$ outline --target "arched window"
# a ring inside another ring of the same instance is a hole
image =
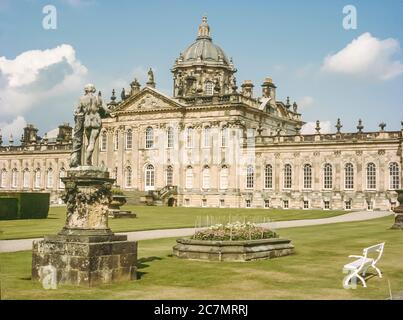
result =
[[[345,166],[345,189],[354,189],[354,168],[352,164],[351,163],[347,163]]]
[[[132,170],[130,166],[128,166],[127,168],[126,166],[125,173],[125,184],[126,188],[128,188],[132,187]],[[116,172],[117,174],[117,169]]]
[[[390,185],[390,189],[392,189],[396,190],[400,188],[400,176],[399,167],[398,163],[394,162],[391,162],[389,166],[389,173]]]
[[[153,148],[154,142],[154,135],[153,128],[151,127],[147,127],[146,132],[145,143],[145,147],[148,148]]]
[[[333,187],[333,180],[332,169],[332,165],[328,163],[327,162],[324,166],[323,179],[324,189],[332,189]]]
[[[145,189],[146,191],[150,190],[154,190],[155,182],[155,175],[154,166],[151,164],[150,164],[146,166],[145,175]]]
[[[6,188],[6,183],[7,171],[6,169],[2,169],[2,171],[0,173],[0,188]]]
[[[205,94],[208,95],[213,95],[213,82],[209,81],[205,83]]]
[[[283,179],[284,179],[283,183],[284,189],[291,189],[292,187],[292,168],[290,164],[286,164],[284,167],[284,175]]]
[[[303,175],[304,173],[303,182],[303,188],[306,189],[311,189],[312,187],[312,166],[309,164],[305,164],[303,168]]]
[[[367,189],[376,189],[376,165],[373,163],[368,163],[367,168]]]
[[[12,171],[11,182],[11,187],[13,188],[17,188],[18,186],[18,172],[16,168],[15,167]]]
[[[171,186],[173,185],[173,170],[172,166],[168,166],[167,168],[166,175],[166,185]]]
[[[119,148],[119,132],[117,129],[114,134],[114,150],[118,150]]]
[[[193,146],[193,129],[192,127],[188,127],[186,131],[186,144],[187,148],[192,148]]]
[[[173,148],[174,144],[174,132],[172,127],[169,127],[167,130],[167,147],[169,148]]]
[[[210,127],[205,127],[204,130],[204,147],[209,147],[211,146],[210,135]]]
[[[272,179],[273,175],[272,170],[272,165],[268,164],[265,166],[264,179],[264,188],[267,189],[271,189],[272,187]]]
[[[46,185],[48,189],[54,188],[53,187],[53,169],[51,168],[50,167],[47,171],[47,183]]]
[[[101,135],[101,139],[100,148],[101,151],[106,151],[107,149],[107,132],[105,131],[103,131]]]
[[[133,134],[131,129],[128,129],[125,134],[125,149],[128,150],[132,149]]]
[[[227,147],[228,145],[228,129],[226,126],[221,129],[221,146],[223,147]]]
[[[250,189],[254,188],[254,167],[251,165],[250,164],[247,168],[246,183],[246,188]]]
[[[224,190],[228,189],[228,185],[229,185],[228,181],[229,175],[229,171],[227,166],[223,166],[221,169],[220,174],[220,189]]]
[[[202,176],[202,188],[205,189],[210,189],[210,168],[207,166],[206,165],[203,169]]]
[[[63,179],[66,175],[66,170],[63,168],[61,168],[59,172],[59,188],[61,189],[65,189],[65,185],[62,180],[62,177]]]
[[[25,189],[29,188],[30,179],[29,178],[29,171],[27,167],[25,170],[24,168],[23,175],[23,188]]]
[[[41,188],[41,172],[39,168],[38,167],[35,171],[35,178],[34,187],[37,189]]]
[[[193,168],[189,166],[186,170],[186,179],[185,183],[186,189],[192,189],[193,187]]]

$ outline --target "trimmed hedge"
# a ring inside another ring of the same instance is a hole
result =
[[[0,220],[27,219],[43,219],[47,218],[49,209],[50,195],[49,193],[41,193],[19,192],[4,192],[0,194]]]

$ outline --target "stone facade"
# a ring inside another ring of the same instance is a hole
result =
[[[378,132],[365,132],[361,121],[356,132],[343,133],[339,121],[336,134],[321,134],[319,122],[316,134],[304,135],[299,133],[304,123],[297,104],[275,99],[277,88],[272,79],[266,78],[261,85],[261,93],[254,92],[254,84],[247,80],[238,88],[235,77],[236,69],[233,62],[212,40],[207,19],[203,19],[195,42],[180,54],[173,67],[173,97],[167,96],[158,90],[151,69],[148,82],[143,88],[135,78],[130,85],[130,90],[124,90],[118,102],[114,92],[108,105],[112,116],[104,119],[94,163],[106,167],[119,186],[126,191],[146,192],[153,203],[186,206],[227,207],[260,207],[389,210],[398,203],[395,190],[401,188],[402,170],[403,131],[386,131],[383,124]],[[58,141],[50,142],[45,139],[34,139],[35,133],[25,133],[22,146],[0,146],[0,186],[4,189],[46,190],[52,192],[53,201],[57,201],[62,184],[59,178],[67,168],[67,160],[71,147],[71,137],[63,127]],[[24,180],[26,170],[28,178]]]

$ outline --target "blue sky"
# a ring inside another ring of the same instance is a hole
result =
[[[333,132],[337,118],[341,118],[344,131],[355,131],[358,119],[362,118],[366,130],[376,131],[381,120],[387,123],[386,130],[400,130],[403,117],[403,55],[400,48],[403,43],[403,0],[374,1],[322,1],[316,0],[296,1],[228,1],[155,0],[145,1],[61,0],[55,1],[16,0],[0,0],[0,123],[5,141],[11,132],[19,138],[22,126],[27,122],[36,124],[42,134],[55,128],[64,121],[72,122],[72,108],[82,92],[83,83],[93,82],[108,100],[113,87],[119,93],[136,76],[144,85],[147,68],[153,67],[158,89],[170,95],[172,86],[171,68],[175,59],[196,38],[197,28],[203,15],[207,15],[214,41],[222,47],[228,56],[233,58],[238,71],[237,78],[239,86],[247,78],[255,83],[255,95],[260,94],[260,85],[265,77],[272,77],[277,86],[277,98],[284,101],[288,95],[299,104],[305,121],[312,122],[318,119],[322,121],[324,130]],[[45,30],[42,26],[42,8],[49,3],[57,8],[57,30]],[[357,8],[357,30],[343,29],[343,7],[350,4]]]

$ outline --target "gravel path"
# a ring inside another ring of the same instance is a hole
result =
[[[270,228],[275,229],[298,227],[347,222],[361,221],[375,219],[391,215],[395,213],[388,211],[379,211],[373,212],[363,211],[361,212],[353,212],[333,217],[320,219],[315,219],[297,220],[273,222],[264,225]],[[164,238],[173,237],[180,237],[189,236],[193,234],[195,230],[194,228],[182,228],[180,229],[152,230],[144,231],[138,231],[123,233],[127,235],[129,240],[143,240]],[[1,240],[0,241],[0,252],[12,252],[28,250],[32,249],[32,242],[35,240],[41,240],[41,238],[37,238],[35,239]]]

